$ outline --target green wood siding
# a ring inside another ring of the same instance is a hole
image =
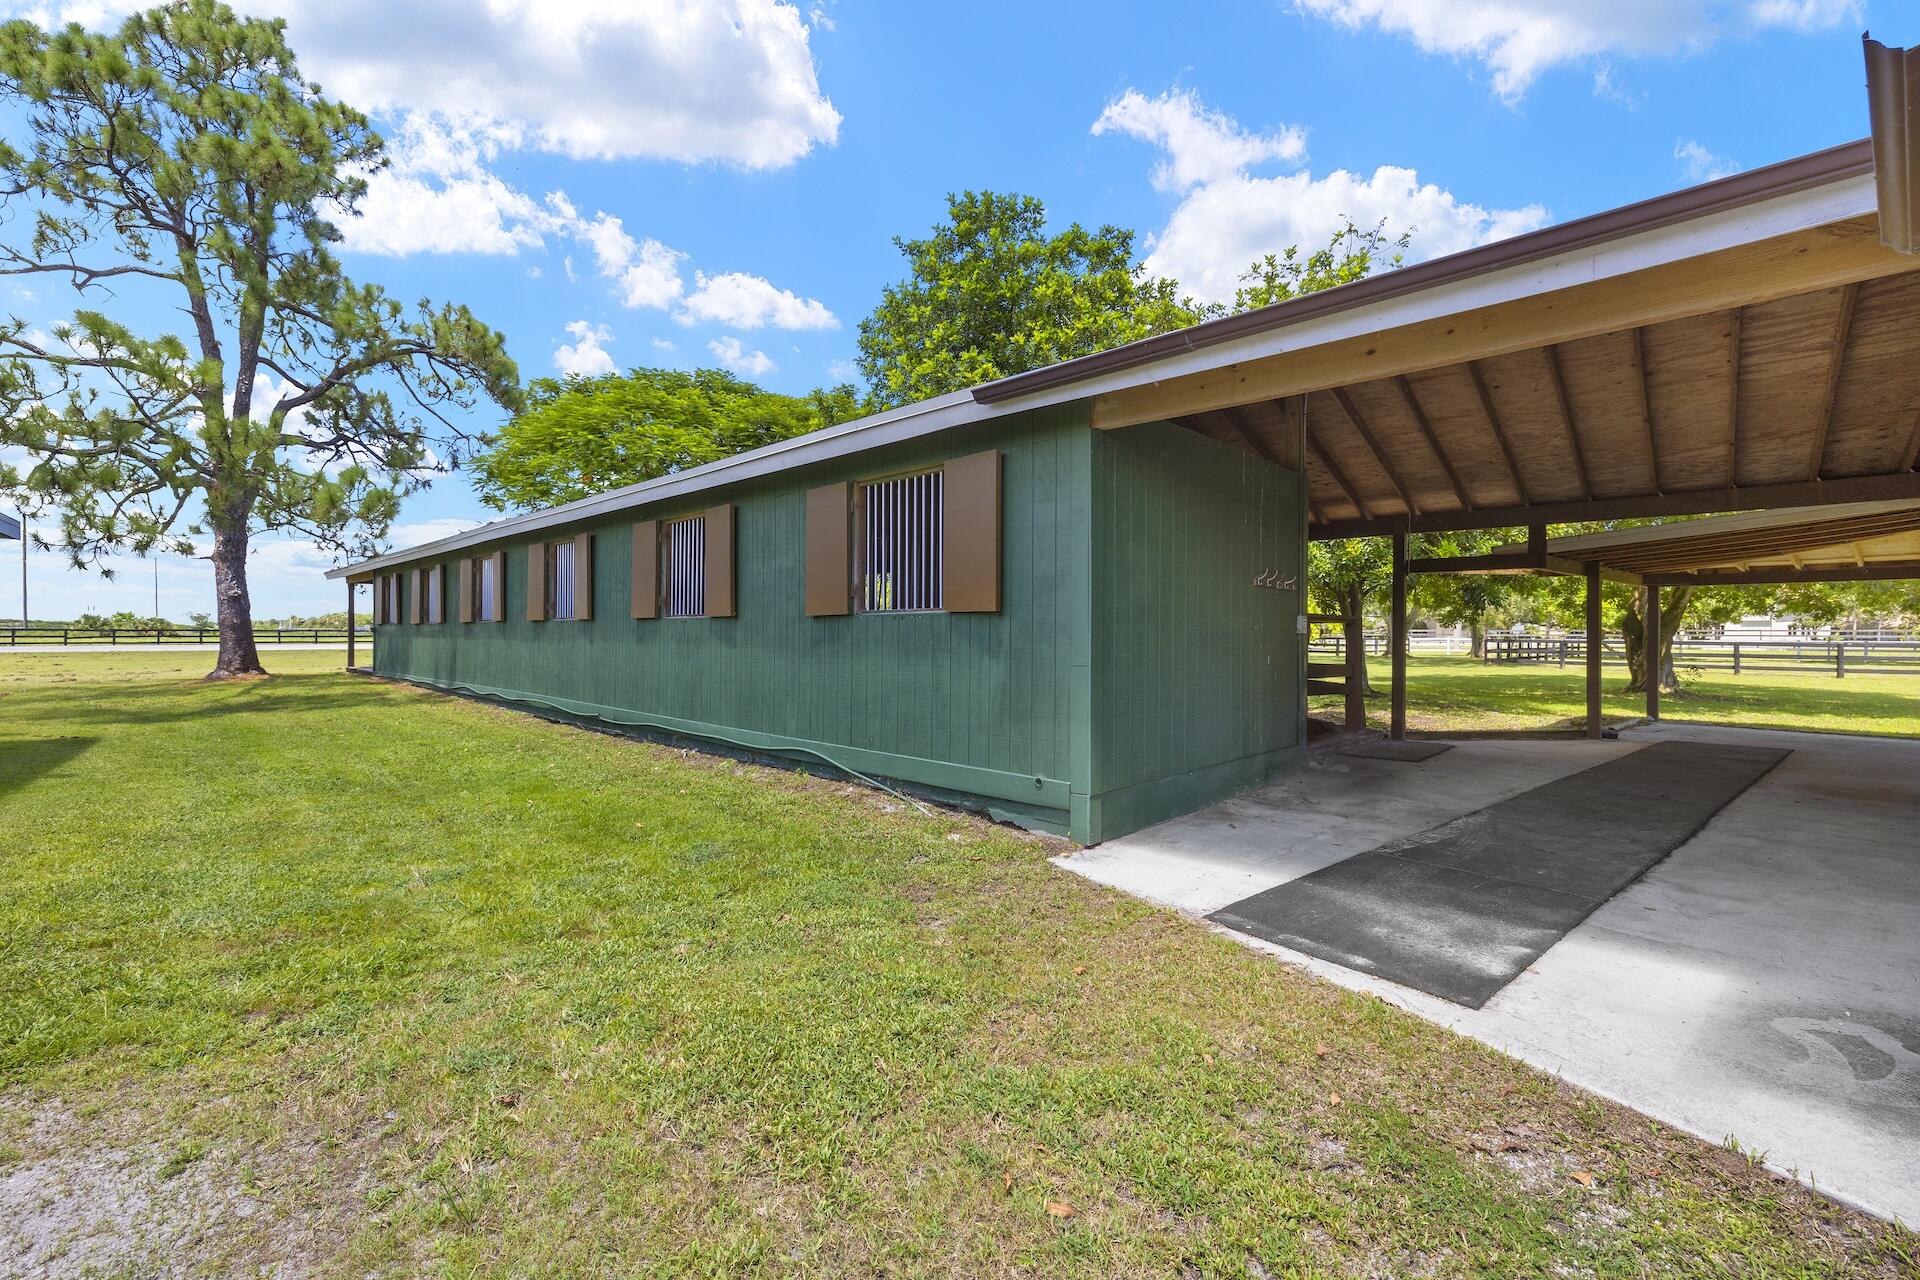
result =
[[[981,799],[1003,816],[1095,841],[1163,819],[1270,776],[1300,757],[1303,660],[1295,627],[1306,566],[1301,476],[1166,423],[1107,433],[1090,430],[1084,406],[1066,406],[872,451],[855,458],[733,486],[693,502],[641,508],[583,526],[593,534],[593,621],[526,621],[527,538],[463,549],[464,556],[507,550],[503,622],[381,625],[373,653],[378,674],[523,700],[582,716],[712,738],[766,753],[829,757],[841,766]],[[932,465],[990,447],[1003,451],[1002,609],[997,613],[806,616],[804,512],[809,488]],[[634,522],[671,519],[727,501],[737,506],[737,617],[632,620],[628,605]],[[1255,587],[1252,580],[1269,570],[1298,579],[1292,591]],[[449,571],[446,617],[458,619],[458,575]],[[543,541],[573,537],[579,526],[542,531]]]
[[[640,509],[584,526],[594,534],[594,619],[587,621],[525,621],[527,538],[507,542],[506,622],[382,626],[375,645],[375,670],[382,675],[647,716],[685,728],[741,730],[775,751],[788,743],[852,750],[835,757],[854,768],[1055,811],[1043,823],[1067,826],[1075,646],[1085,646],[1085,617],[1072,607],[1086,590],[1071,580],[1086,536],[1088,429],[1084,409],[1069,407],[882,449],[845,461],[747,483],[691,504]],[[989,447],[1004,451],[1003,609],[993,614],[907,614],[809,618],[804,612],[804,506],[808,487],[929,465]],[[726,500],[737,504],[737,617],[633,620],[628,608],[632,524],[639,519],[668,519]],[[552,541],[579,531],[564,527],[541,534]]]
[[[1169,423],[1098,434],[1092,456],[1096,533],[1092,546],[1094,708],[1091,839],[1099,839],[1188,811],[1207,800],[1272,776],[1300,756],[1303,661],[1297,627],[1306,582],[1302,476]],[[1295,581],[1292,590],[1254,586],[1255,579],[1272,572]]]

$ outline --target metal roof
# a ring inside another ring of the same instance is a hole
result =
[[[0,539],[20,540],[22,536],[22,528],[19,519],[13,516],[0,514]]]
[[[463,533],[329,570],[327,578],[357,577],[512,536],[563,526],[1050,405],[1084,399],[1098,389],[1152,384],[1167,373],[1201,363],[1228,363],[1269,336],[1300,329],[1300,342],[1324,341],[1323,326],[1388,327],[1404,314],[1464,312],[1497,296],[1529,296],[1554,292],[1574,281],[1638,270],[1652,260],[1684,258],[1722,245],[1765,239],[1790,226],[1814,226],[1862,212],[1861,196],[1849,186],[1872,172],[1871,144],[1863,140],[1494,244],[1399,269],[1330,290],[863,418],[562,506],[491,522]],[[1624,241],[1632,251],[1610,252]]]

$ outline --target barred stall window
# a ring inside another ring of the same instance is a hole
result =
[[[661,544],[661,575],[664,586],[664,617],[700,617],[706,615],[706,520],[704,514],[667,522]]]
[[[575,544],[570,541],[548,544],[546,572],[546,617],[555,620],[568,620],[576,618]]]
[[[444,566],[435,565],[426,571],[424,577],[426,593],[426,621],[433,624],[444,623],[444,595],[443,591],[444,575]]]
[[[399,573],[387,575],[384,584],[386,595],[386,607],[384,613],[384,620],[389,623],[399,623],[402,617],[401,594],[401,579]]]
[[[944,609],[945,476],[941,469],[861,484],[858,499],[858,551],[857,598],[862,612],[934,612]]]

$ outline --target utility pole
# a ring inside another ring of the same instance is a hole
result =
[[[22,551],[21,576],[22,596],[22,615],[21,624],[23,629],[29,625],[29,619],[27,573],[27,553],[29,538],[24,508],[19,508],[18,512],[20,521]]]
[[[152,616],[156,621],[156,626],[160,617],[158,569],[157,557],[152,560],[154,596],[154,607]]]

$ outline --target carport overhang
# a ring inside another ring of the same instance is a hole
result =
[[[1920,152],[1911,120],[1920,57],[1864,39],[1871,136],[1858,142],[981,387],[975,400],[1004,408],[1086,398],[1096,430],[1166,420],[1305,474],[1309,538],[1393,537],[1391,735],[1404,737],[1406,597],[1410,533],[1526,526],[1536,563],[1484,566],[1478,572],[1581,572],[1587,579],[1588,632],[1600,631],[1600,581],[1645,579],[1604,561],[1569,561],[1545,544],[1548,525],[1920,499],[1920,260],[1913,235]],[[1588,731],[1599,734],[1598,646],[1588,657]]]
[[[1920,500],[1897,500],[1741,513],[1551,538],[1536,524],[1526,540],[1482,555],[1416,558],[1396,563],[1396,591],[1403,593],[1405,575],[1427,573],[1559,575],[1583,577],[1587,584],[1587,736],[1601,736],[1600,647],[1590,639],[1599,634],[1599,583],[1610,580],[1642,589],[1646,634],[1658,635],[1661,625],[1661,588],[1808,582],[1881,581],[1920,578]],[[1659,681],[1646,680],[1647,718],[1659,719]]]

